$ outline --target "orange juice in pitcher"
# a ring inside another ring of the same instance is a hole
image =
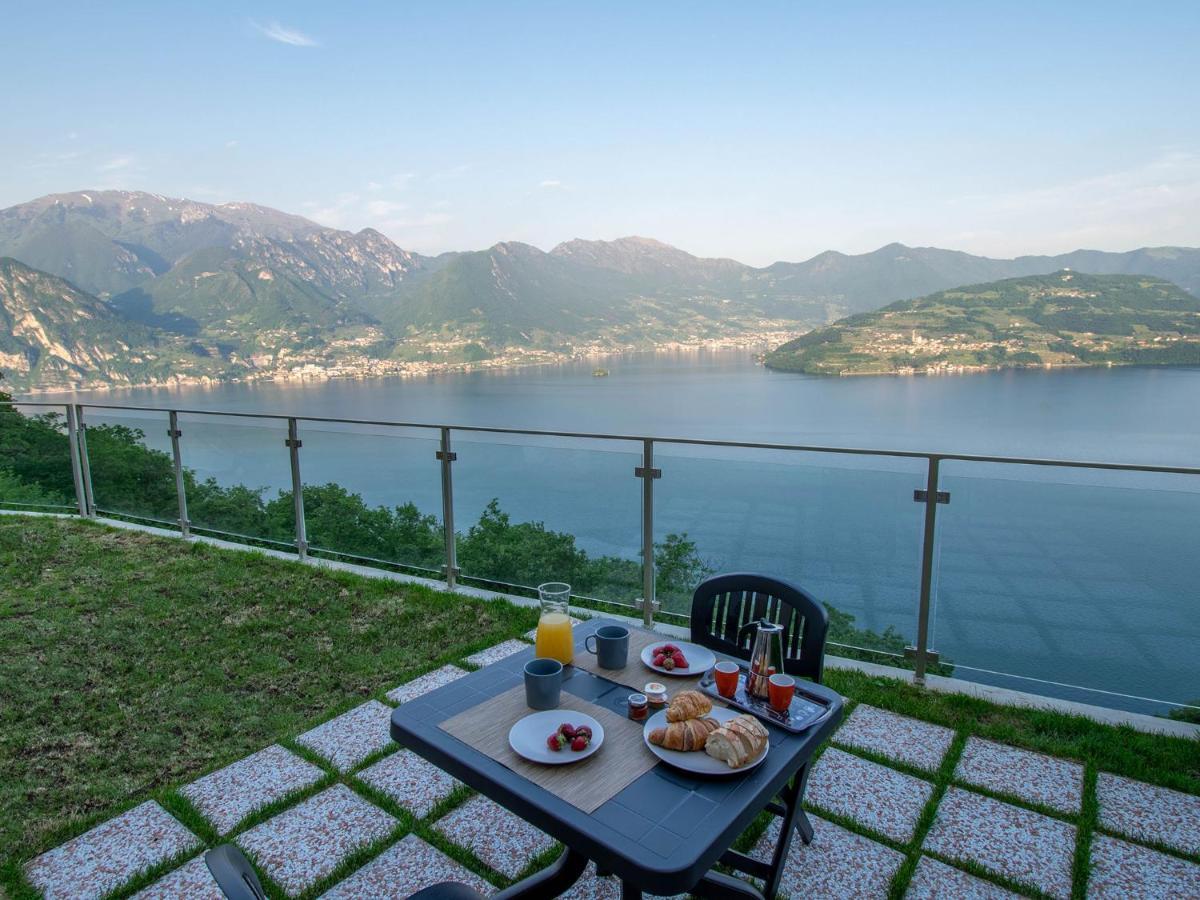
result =
[[[569,615],[570,586],[563,583],[547,583],[538,587],[541,603],[541,612],[536,632],[535,649],[535,656],[555,659],[567,666],[573,659],[573,639],[572,626]]]

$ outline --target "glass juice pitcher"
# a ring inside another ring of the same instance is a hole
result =
[[[552,582],[540,585],[538,589],[541,606],[540,616],[536,632],[535,656],[555,659],[567,666],[573,659],[573,635],[569,612],[570,584]]]

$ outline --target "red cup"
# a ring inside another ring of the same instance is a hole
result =
[[[795,692],[795,679],[785,674],[775,674],[770,676],[768,683],[769,705],[778,712],[784,713],[788,711]]]
[[[739,680],[739,667],[736,663],[725,661],[717,663],[714,669],[714,677],[717,690],[720,695],[727,698],[731,698],[735,696]]]

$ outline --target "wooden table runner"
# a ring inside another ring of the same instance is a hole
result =
[[[649,668],[641,662],[641,651],[648,646],[669,643],[681,643],[680,639],[671,638],[648,630],[630,627],[629,651],[626,666],[620,669],[605,669],[598,666],[596,655],[577,647],[574,654],[573,665],[607,679],[629,687],[640,692],[646,683],[654,681],[664,684],[670,698],[682,690],[694,689],[699,682],[701,675],[688,677],[663,675]]]
[[[515,721],[534,711],[526,706],[524,685],[520,685],[446,720],[440,726],[443,730],[589,814],[657,764],[658,758],[645,747],[642,735],[643,725],[562,690],[560,705],[565,723],[571,721],[570,710],[586,713],[599,721],[605,730],[604,744],[593,755],[580,762],[567,765],[540,765],[526,761],[512,750],[508,742],[508,733]]]

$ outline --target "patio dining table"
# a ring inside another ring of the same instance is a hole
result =
[[[593,808],[545,786],[501,761],[502,752],[486,753],[447,730],[454,719],[475,708],[511,708],[500,701],[523,684],[523,667],[535,655],[531,647],[398,707],[391,716],[392,738],[562,843],[566,849],[554,864],[498,893],[499,898],[552,898],[571,888],[591,860],[599,872],[619,877],[624,898],[639,898],[645,892],[668,895],[689,892],[704,897],[742,897],[762,899],[765,893],[742,879],[712,871],[715,864],[724,863],[762,880],[768,898],[776,891],[794,828],[812,837],[801,807],[809,760],[842,718],[842,699],[834,690],[806,683],[804,689],[822,695],[832,706],[831,714],[801,733],[793,733],[769,724],[770,748],[763,763],[749,770],[716,777],[694,775],[648,757],[644,771]],[[628,696],[648,680],[672,681],[643,668],[631,647],[629,664],[624,670],[596,670],[594,666],[565,666],[562,689],[576,709],[595,708],[626,718]],[[768,805],[785,820],[771,862],[757,861],[731,850],[731,845]],[[584,661],[584,639],[604,624],[624,624],[601,618],[583,622],[574,629],[576,661]],[[590,761],[562,768],[578,771],[578,779],[594,778],[610,747],[608,737]],[[627,752],[652,753],[643,744]],[[500,730],[505,735],[512,722],[504,721]]]

